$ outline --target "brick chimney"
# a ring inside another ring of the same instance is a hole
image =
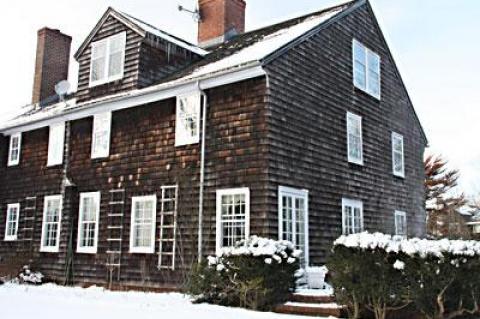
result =
[[[199,0],[199,7],[201,19],[199,23],[198,38],[199,45],[204,48],[219,44],[230,39],[238,34],[244,33],[245,29],[245,16],[246,2],[243,0]]]
[[[32,99],[32,104],[40,103],[42,105],[56,101],[55,85],[62,80],[67,80],[68,76],[70,52],[72,38],[62,33],[58,30],[43,28],[38,31],[36,58],[34,80]]]

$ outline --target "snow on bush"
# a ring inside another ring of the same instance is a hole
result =
[[[447,255],[451,255],[459,257],[471,257],[480,256],[480,242],[476,241],[450,240],[446,239],[438,240],[431,240],[415,238],[409,239],[403,239],[402,237],[387,235],[379,233],[369,234],[371,233],[361,233],[346,236],[342,236],[334,242],[334,246],[344,246],[350,248],[358,248],[366,250],[383,250],[388,253],[403,253],[409,256],[418,256],[423,259],[430,257],[442,258]]]
[[[287,296],[295,287],[295,274],[299,267],[299,258],[301,254],[290,241],[278,241],[254,236],[248,239],[238,242],[235,247],[222,249],[217,255],[208,257],[207,262],[197,267],[191,274],[187,289],[190,294],[198,301],[229,306],[236,306],[259,310],[270,310],[273,306],[286,300]]]
[[[17,277],[17,279],[19,283],[28,284],[38,285],[42,284],[44,280],[44,276],[42,273],[38,272],[31,271],[29,266],[24,266],[22,271]]]

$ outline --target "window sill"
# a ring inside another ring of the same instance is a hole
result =
[[[53,247],[54,248],[46,247],[42,247],[41,249],[40,247],[40,252],[43,253],[59,253],[59,248]]]
[[[77,248],[77,249],[76,253],[81,254],[87,254],[91,255],[93,254],[97,254],[97,248],[91,249],[93,248]]]
[[[154,254],[155,252],[154,248],[130,248],[129,253],[132,254]]]
[[[397,174],[393,173],[393,176],[399,179],[405,180],[405,174],[401,175],[402,174]]]
[[[379,102],[381,101],[381,94],[377,96],[372,94],[366,90],[357,86],[354,83],[354,87],[355,91],[358,91],[372,98],[373,98]]]
[[[17,236],[13,237],[5,237],[4,241],[7,242],[13,242],[18,240]]]
[[[121,81],[124,77],[123,74],[120,76],[114,77],[99,81],[91,82],[89,82],[89,89],[90,89],[113,83]]]
[[[358,161],[348,160],[348,163],[354,165],[358,167],[363,167],[365,166],[363,161]]]

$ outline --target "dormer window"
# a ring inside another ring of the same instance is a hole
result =
[[[126,38],[126,31],[96,42],[91,43],[90,87],[96,86],[118,80],[123,78],[124,69]]]
[[[201,94],[197,92],[195,93],[177,97],[176,120],[176,135],[175,146],[181,146],[199,143],[200,108],[201,100]]]

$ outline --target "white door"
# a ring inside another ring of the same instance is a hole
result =
[[[308,191],[279,186],[279,236],[281,240],[287,240],[293,242],[296,248],[302,251],[301,266],[305,267],[309,265],[308,232]]]

